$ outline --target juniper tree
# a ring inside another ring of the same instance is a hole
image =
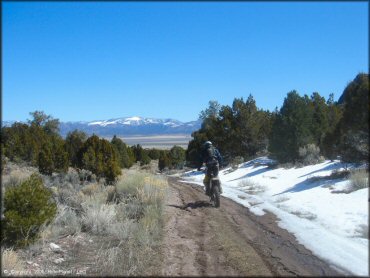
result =
[[[134,162],[128,151],[128,148],[126,144],[119,138],[117,138],[114,134],[114,136],[111,141],[111,143],[114,147],[116,150],[118,154],[118,158],[120,165],[121,168],[130,168],[133,164]]]
[[[41,225],[50,222],[55,217],[56,211],[56,205],[52,200],[52,194],[43,184],[41,177],[36,174],[33,174],[26,180],[19,185],[7,188],[5,192],[4,201],[4,219],[2,228],[3,234],[2,236],[5,241],[20,246],[26,245],[34,241],[37,237]]]

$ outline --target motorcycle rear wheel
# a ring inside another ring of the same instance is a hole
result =
[[[213,187],[213,193],[212,191],[213,196],[212,197],[214,204],[214,205],[216,208],[220,207],[220,190],[219,185],[218,187],[217,185]]]

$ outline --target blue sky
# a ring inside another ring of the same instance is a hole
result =
[[[359,72],[368,72],[369,65],[368,38],[368,2],[177,2],[75,2],[2,2],[2,62],[2,120],[27,120],[31,111],[41,110],[62,121],[81,120],[93,120],[132,116],[171,118],[188,121],[197,119],[200,111],[208,107],[208,100],[216,100],[223,105],[231,105],[234,98],[254,96],[258,107],[271,110],[281,106],[287,93],[295,88],[301,95],[317,91],[326,98],[332,92],[337,100],[346,86]]]

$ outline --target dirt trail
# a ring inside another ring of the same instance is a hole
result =
[[[286,276],[293,275],[332,276],[345,275],[330,267],[327,263],[313,255],[310,251],[296,241],[293,235],[278,227],[276,223],[276,218],[272,213],[267,213],[263,216],[256,216],[244,207],[228,199],[222,197],[220,209],[211,206],[201,187],[195,185],[183,183],[174,178],[169,178],[169,192],[166,204],[166,220],[164,246],[164,266],[162,274],[172,276],[187,276],[191,275],[200,276],[216,275],[221,276]]]

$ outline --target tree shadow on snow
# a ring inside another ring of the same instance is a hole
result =
[[[275,194],[272,196],[274,196],[286,193],[295,193],[300,192],[311,189],[317,187],[328,187],[344,179],[336,179],[330,178],[327,176],[323,176],[325,177],[313,177],[299,183],[298,183],[292,187],[280,193]]]
[[[299,177],[303,177],[311,175],[319,172],[333,170],[346,167],[351,168],[353,167],[351,165],[339,162],[331,163],[333,162],[327,162],[330,164],[326,166],[325,167],[311,172],[301,176]]]
[[[227,181],[228,182],[234,181],[247,178],[250,177],[252,177],[263,173],[270,170],[272,170],[267,167],[260,169],[247,174],[241,177],[231,180]]]

